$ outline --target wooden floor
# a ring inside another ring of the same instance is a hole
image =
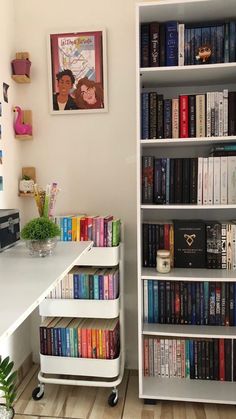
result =
[[[33,401],[31,397],[32,390],[37,386],[37,369],[35,366],[18,389],[18,398],[15,404],[15,419],[55,419],[71,418],[82,419],[170,419],[236,419],[236,407],[232,406],[176,402],[160,402],[153,406],[144,405],[142,401],[138,399],[138,377],[136,371],[126,371],[122,383],[119,387],[119,401],[116,407],[109,407],[107,403],[107,399],[112,389],[85,387],[76,387],[61,385],[46,385],[44,397],[39,401]]]

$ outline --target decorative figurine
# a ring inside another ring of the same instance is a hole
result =
[[[204,45],[198,48],[198,56],[197,54],[196,59],[201,61],[203,63],[209,62],[208,61],[211,56],[212,52],[210,45]]]
[[[32,135],[32,125],[28,123],[24,123],[23,120],[23,113],[22,109],[18,106],[13,107],[13,111],[17,113],[16,117],[14,121],[14,126],[15,134],[18,135]]]

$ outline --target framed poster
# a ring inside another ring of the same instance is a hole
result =
[[[100,30],[59,33],[51,33],[49,36],[49,92],[50,110],[52,114],[56,115],[61,114],[101,112],[107,112],[108,108],[107,101],[107,82],[106,59],[106,42],[105,29]]]

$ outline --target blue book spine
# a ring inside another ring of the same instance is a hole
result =
[[[225,63],[230,62],[229,51],[229,24],[227,21],[224,25],[224,61]]]
[[[67,241],[72,241],[72,219],[73,218],[69,217],[67,219]]]
[[[191,379],[195,378],[194,373],[195,369],[194,354],[194,342],[191,338],[189,341],[189,350],[190,366],[190,377]]]
[[[148,280],[148,323],[152,323],[154,322],[153,307],[153,282],[152,280]]]
[[[81,299],[85,299],[86,297],[85,298],[86,293],[85,286],[84,274],[80,274],[81,282]]]
[[[56,356],[60,355],[58,353],[58,340],[57,331],[58,329],[54,327],[53,330],[53,353],[52,355]]]
[[[190,343],[189,339],[186,339],[185,342],[185,378],[190,378]]]
[[[216,31],[216,40],[217,54],[217,58],[216,62],[218,63],[222,63],[224,60],[224,25],[218,25]]]
[[[154,280],[153,283],[153,317],[154,323],[158,323],[159,321],[159,316],[158,309],[159,311],[158,304],[158,281]]]
[[[207,325],[209,324],[209,284],[208,282],[204,282],[204,324]]]
[[[229,23],[229,58],[230,62],[235,62],[236,60],[236,39],[235,41],[236,33],[236,22],[232,21],[230,22]]]
[[[204,283],[202,282],[200,282],[200,324],[203,325],[204,325]]]
[[[64,227],[64,221],[63,217],[61,218],[60,219],[60,240],[63,241]]]
[[[70,329],[68,328],[65,329],[66,345],[66,356],[69,357],[71,356],[70,339]]]
[[[170,99],[164,99],[164,138],[172,138],[172,100]]]
[[[177,21],[168,21],[170,22],[166,22],[166,27],[165,25],[166,31],[166,66],[178,66],[178,25]]]
[[[150,36],[149,23],[145,23],[141,24],[141,30],[140,49],[140,63],[141,67],[148,67],[150,63],[149,64],[150,52]]]
[[[149,139],[149,94],[145,92],[144,91],[141,95],[141,138],[144,139]]]
[[[190,63],[190,28],[186,28],[186,26],[185,25],[185,30],[184,37],[185,35],[184,48],[184,52],[185,56],[184,61],[185,65],[189,65]]]
[[[166,196],[166,204],[169,204],[170,202],[170,158],[167,158],[166,161],[166,194],[165,192]]]
[[[84,297],[85,299],[89,299],[89,276],[87,274],[83,274],[83,283]]]
[[[57,328],[58,340],[58,355],[61,356],[62,356],[62,341],[61,332],[61,328]]]
[[[194,47],[193,52],[194,50],[194,55],[191,59],[191,64],[193,64],[197,65],[201,64],[201,62],[198,57],[199,51],[199,49],[202,45],[202,29],[199,27],[198,27],[194,29],[194,38],[193,43],[194,41]]]
[[[82,296],[82,281],[81,274],[79,274],[78,277],[78,298],[80,299],[84,298]]]
[[[95,274],[94,275],[94,298],[95,300],[99,300],[99,276]]]
[[[67,232],[68,228],[67,230],[68,218],[69,217],[63,217],[63,241],[68,241]]]
[[[196,57],[195,59],[197,47],[195,32],[196,34],[196,30],[195,28],[191,28],[190,31],[190,41],[189,39],[190,48],[189,59],[189,63],[190,65],[194,65],[195,63]]]
[[[212,50],[211,59],[211,63],[214,64],[217,62],[217,53],[216,38],[217,40],[216,31],[216,26],[213,26],[210,28],[211,32],[211,52]]]
[[[103,275],[99,275],[99,299],[102,300],[104,299],[104,282]]]
[[[79,279],[78,281],[79,275],[77,274],[73,274],[73,291],[74,295],[73,297],[74,299],[78,299],[79,298],[79,294],[78,285]]]
[[[61,330],[61,334],[62,350],[62,356],[66,356],[66,329],[64,328],[60,328]]]

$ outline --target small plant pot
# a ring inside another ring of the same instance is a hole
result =
[[[27,59],[15,59],[11,61],[12,67],[12,71],[13,75],[25,75],[28,77],[30,77],[30,73],[31,61]]]
[[[57,237],[53,237],[55,238],[51,238],[44,240],[25,240],[26,246],[29,250],[31,256],[42,257],[52,255],[54,249],[55,249],[57,242]]]
[[[12,419],[14,417],[15,413],[14,409],[12,406],[11,408],[7,410],[6,405],[2,404],[0,404],[0,419]]]
[[[32,180],[20,180],[19,184],[19,188],[20,192],[27,193],[32,193],[34,190],[34,181]]]

